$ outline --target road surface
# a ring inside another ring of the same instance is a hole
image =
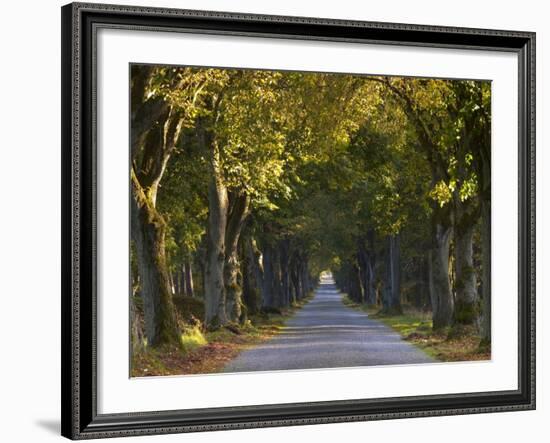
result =
[[[273,338],[258,346],[242,353],[226,365],[223,372],[239,372],[342,367],[426,363],[436,361],[420,350],[402,339],[400,335],[379,321],[369,318],[367,314],[355,310],[344,305],[340,294],[331,277],[325,277],[316,291],[313,299],[288,320],[283,330]]]

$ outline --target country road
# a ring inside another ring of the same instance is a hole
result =
[[[252,349],[243,352],[225,366],[224,372],[239,372],[293,369],[326,368],[400,364],[427,363],[435,361],[416,347],[402,340],[400,336],[390,328],[377,320],[370,319],[366,313],[359,312],[344,305],[332,278],[324,277],[317,289],[314,298],[287,322],[282,332],[270,340]]]

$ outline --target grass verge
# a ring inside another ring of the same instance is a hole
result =
[[[147,348],[132,356],[131,377],[204,374],[221,372],[226,364],[233,359],[241,352],[268,340],[280,332],[284,327],[284,323],[311,299],[312,295],[305,298],[291,307],[280,312],[265,313],[251,316],[247,324],[238,328],[234,327],[224,328],[210,332],[204,332],[197,326],[184,328],[182,336],[182,348],[166,346],[158,348]]]
[[[480,339],[474,327],[453,328],[441,331],[434,332],[432,328],[431,312],[424,312],[409,306],[403,306],[403,314],[388,316],[379,312],[379,307],[357,304],[344,295],[343,300],[344,304],[350,307],[367,313],[369,317],[380,321],[389,326],[397,332],[407,341],[421,349],[426,353],[440,361],[446,362],[490,360],[492,352],[486,347],[479,347]]]

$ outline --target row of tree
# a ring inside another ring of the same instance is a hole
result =
[[[131,69],[131,110],[132,260],[134,293],[142,301],[147,343],[153,346],[178,342],[180,323],[172,295],[199,296],[205,303],[204,325],[211,329],[243,323],[249,314],[283,308],[308,295],[322,270],[331,269],[340,287],[353,298],[364,303],[381,304],[386,312],[398,312],[404,296],[433,311],[434,328],[443,328],[457,322],[471,324],[483,319],[483,337],[490,336],[490,86],[487,82],[352,76],[329,74],[133,65]]]
[[[491,328],[490,243],[490,84],[486,82],[375,78],[383,87],[383,98],[392,105],[385,107],[385,118],[389,117],[395,122],[404,118],[398,125],[407,129],[393,132],[379,122],[356,133],[350,142],[350,153],[364,174],[370,177],[371,189],[363,194],[365,211],[354,222],[360,225],[355,254],[336,273],[340,286],[355,300],[371,304],[380,303],[384,312],[400,313],[405,282],[415,304],[429,307],[433,313],[433,324],[436,329],[461,324],[480,326],[483,339],[489,342]],[[361,198],[352,197],[357,203]]]

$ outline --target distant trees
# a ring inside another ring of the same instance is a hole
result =
[[[460,324],[480,326],[487,341],[490,324],[490,87],[486,82],[415,79],[245,70],[133,66],[131,75],[132,161],[132,234],[133,286],[142,300],[147,344],[153,346],[177,343],[182,320],[175,314],[173,296],[194,296],[204,301],[205,315],[201,320],[206,328],[237,327],[259,312],[284,309],[313,291],[321,271],[331,269],[339,287],[357,302],[378,306],[388,315],[400,313],[404,302],[432,310],[434,329]]]

